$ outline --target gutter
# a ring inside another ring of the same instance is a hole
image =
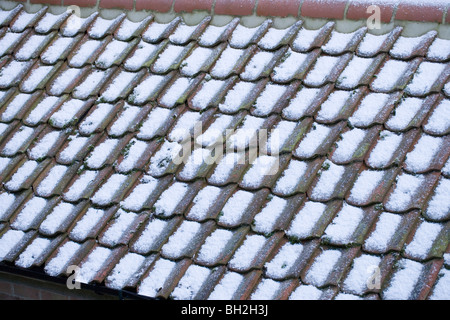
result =
[[[67,279],[60,277],[53,277],[46,274],[41,271],[37,270],[19,268],[5,263],[0,261],[0,272],[32,279],[37,280],[54,283],[61,285],[65,285]],[[137,293],[125,290],[119,290],[106,287],[101,285],[81,283],[81,289],[87,290],[95,293],[101,295],[108,295],[112,297],[117,297],[118,300],[130,299],[131,300],[160,300],[160,299],[144,296],[137,294]]]

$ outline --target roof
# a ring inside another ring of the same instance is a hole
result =
[[[161,23],[152,14],[137,23],[123,14],[108,20],[95,13],[82,19],[71,13],[51,14],[46,7],[32,14],[19,5],[0,13],[0,261],[19,270],[31,269],[56,278],[65,278],[68,266],[80,266],[79,281],[158,298],[187,299],[450,299],[450,232],[450,98],[449,74],[450,42],[433,29],[408,37],[397,23],[382,35],[371,32],[364,24],[344,33],[333,19],[313,29],[301,19],[283,29],[276,28],[269,17],[253,28],[245,25],[240,18],[232,18],[224,25],[213,25],[211,15],[192,25],[179,16]],[[264,131],[268,139],[258,139]]]

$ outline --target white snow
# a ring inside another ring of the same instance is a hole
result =
[[[19,255],[15,262],[17,266],[24,268],[28,268],[32,266],[36,260],[40,258],[40,257],[45,251],[50,244],[51,240],[44,238],[37,237],[39,238],[34,239],[32,243]]]
[[[274,230],[274,225],[279,217],[282,213],[287,204],[287,200],[276,196],[273,197],[265,206],[255,217],[253,223],[255,231],[264,233],[268,234]]]
[[[32,57],[35,53],[35,51],[41,48],[41,44],[44,42],[47,37],[48,36],[33,34],[35,35],[30,36],[27,40],[16,53],[15,55],[16,59],[21,60],[28,60],[32,58]]]
[[[251,93],[255,89],[255,84],[251,82],[239,81],[234,86],[230,91],[226,94],[224,102],[219,105],[219,109],[223,112],[237,112],[246,99]]]
[[[2,220],[7,217],[6,216],[6,215],[9,211],[11,207],[14,203],[16,200],[16,198],[14,194],[6,192],[4,192],[0,194],[0,220]]]
[[[201,230],[201,224],[193,221],[184,221],[179,227],[169,238],[167,243],[162,247],[161,251],[164,256],[174,259],[177,259],[183,257],[184,251],[189,248],[192,243]]]
[[[189,76],[193,76],[198,73],[205,63],[209,60],[213,53],[213,49],[198,47],[193,50],[191,54],[183,61],[180,67],[180,70],[183,75]]]
[[[231,125],[233,121],[233,116],[221,114],[219,114],[205,131],[205,132],[197,137],[195,141],[204,147],[208,147],[208,148],[213,146],[217,143],[223,143],[223,138],[226,131]]]
[[[14,98],[6,107],[1,114],[1,120],[4,122],[9,122],[13,120],[20,111],[26,106],[28,101],[32,96],[31,94],[18,93]]]
[[[415,73],[413,78],[406,88],[407,92],[413,95],[418,95],[420,96],[429,93],[435,83],[447,67],[447,65],[443,63],[436,63],[424,61],[420,65]]]
[[[275,55],[271,52],[259,51],[261,52],[256,53],[252,58],[247,64],[244,70],[240,75],[241,78],[248,81],[253,81],[259,78],[260,74],[263,72],[266,67],[270,62]]]
[[[21,83],[21,87],[23,91],[27,92],[31,92],[37,89],[39,85],[44,82],[46,78],[50,73],[53,70],[54,66],[48,66],[42,65],[32,70],[30,75]]]
[[[286,277],[291,268],[295,267],[295,264],[299,258],[303,251],[303,245],[298,243],[293,244],[289,243],[284,244],[274,258],[265,264],[264,267],[265,267],[267,276],[272,277],[278,278],[280,279]]]
[[[288,140],[294,132],[298,124],[292,121],[286,121],[282,120],[270,131],[270,135],[267,141],[266,148],[268,149],[262,152],[270,152],[271,155],[277,155],[281,153],[282,149],[288,141]]]
[[[156,45],[151,44],[144,42],[146,41],[141,40],[137,46],[137,48],[134,52],[133,55],[126,59],[124,63],[124,67],[128,70],[133,71],[138,71],[143,65],[145,63],[149,60],[157,49],[159,47]]]
[[[352,160],[354,155],[358,148],[364,140],[366,135],[366,131],[358,128],[353,129],[348,131],[342,134],[342,139],[337,142],[337,147],[332,157],[333,161],[340,162],[344,162]]]
[[[449,58],[450,54],[450,41],[446,39],[437,38],[436,37],[434,41],[428,49],[428,53],[427,54],[428,58],[439,60],[446,60]]]
[[[288,236],[293,236],[299,238],[306,238],[311,236],[316,224],[320,219],[325,211],[326,205],[322,203],[318,202],[307,201],[303,207],[296,215],[292,221],[287,233]]]
[[[293,51],[289,49],[284,56],[282,62],[275,67],[273,71],[274,77],[273,75],[273,80],[280,82],[288,81],[292,79],[302,66],[306,60],[308,55],[307,54],[299,53]]]
[[[304,81],[306,85],[315,86],[320,86],[324,84],[328,76],[336,66],[340,59],[339,57],[327,56],[320,56],[316,61],[314,68],[308,73]]]
[[[94,182],[97,177],[98,173],[99,172],[95,171],[85,170],[80,176],[72,185],[68,191],[64,194],[64,198],[68,200],[69,201],[78,201],[82,196],[86,188],[87,188]]]
[[[152,74],[143,80],[135,87],[130,95],[132,98],[134,103],[141,104],[143,103],[158,90],[159,90],[160,86],[164,79],[164,76],[156,75]]]
[[[4,147],[2,151],[2,155],[11,156],[16,155],[14,154],[18,153],[22,146],[30,140],[33,135],[34,131],[34,129],[30,127],[24,126],[23,126],[19,128],[19,129],[10,140],[8,140]]]
[[[398,178],[397,184],[386,205],[387,210],[400,211],[404,211],[407,207],[411,201],[413,201],[418,191],[423,185],[425,179],[423,175],[410,175],[403,172]]]
[[[248,147],[255,148],[257,144],[257,138],[258,130],[263,126],[265,119],[263,118],[255,117],[248,114],[244,119],[242,125],[228,138],[227,143],[230,148],[235,148],[240,151]]]
[[[102,43],[102,41],[92,40],[87,40],[82,44],[71,58],[69,62],[69,64],[73,67],[82,67],[87,61],[94,52],[99,48]]]
[[[119,142],[119,140],[115,139],[107,139],[95,147],[91,154],[88,157],[85,162],[89,168],[94,169],[98,169],[102,167],[107,159],[109,158],[111,153],[117,146]]]
[[[102,38],[108,30],[110,27],[115,21],[115,19],[104,19],[99,16],[97,16],[94,23],[91,26],[88,32],[89,34],[92,38]]]
[[[251,296],[250,299],[253,300],[273,300],[275,297],[275,295],[280,288],[281,287],[281,283],[273,280],[271,279],[267,279],[263,278],[259,283],[255,291]]]
[[[164,173],[167,168],[173,161],[177,157],[179,152],[182,150],[182,146],[175,142],[171,142],[166,140],[162,145],[158,151],[153,155],[150,161],[149,174],[154,176],[158,176]]]
[[[120,27],[118,28],[116,32],[115,37],[120,40],[125,41],[129,40],[141,26],[142,25],[146,24],[147,22],[148,21],[152,19],[152,17],[149,17],[142,20],[143,21],[134,22],[125,17],[125,18],[121,23]]]
[[[278,180],[275,186],[274,191],[281,194],[286,195],[292,193],[305,174],[307,167],[307,163],[305,162],[295,160],[291,160],[288,167],[283,171],[282,175]]]
[[[65,202],[60,202],[57,206],[53,208],[51,212],[47,216],[40,226],[40,231],[48,235],[52,235],[56,233],[62,223],[66,221],[66,220],[72,213],[75,208],[75,205]]]
[[[366,240],[364,244],[364,247],[370,250],[375,250],[381,252],[385,252],[388,248],[389,243],[399,227],[402,220],[401,215],[384,212],[380,214],[380,215],[374,231],[371,234]]]
[[[16,18],[14,22],[10,27],[13,32],[23,32],[28,25],[34,20],[38,13],[28,13],[24,10],[22,10]]]
[[[138,107],[134,107],[127,104],[124,104],[123,110],[118,118],[114,121],[109,130],[109,134],[115,136],[120,136],[126,133],[130,126],[137,123],[137,117],[142,109]]]
[[[68,49],[74,40],[74,38],[70,37],[65,37],[61,36],[55,39],[41,55],[41,59],[45,62],[50,64],[54,64]]]
[[[77,275],[76,280],[83,283],[90,283],[95,277],[99,272],[101,272],[104,265],[110,257],[112,253],[111,249],[100,247],[96,247],[89,255],[86,261],[82,264],[78,274]]]
[[[361,55],[368,56],[374,56],[378,51],[389,35],[389,33],[384,34],[380,35],[370,34],[372,33],[366,33],[363,39],[360,43],[358,47],[358,51]]]
[[[259,187],[264,180],[266,176],[271,176],[278,172],[279,166],[279,160],[277,157],[271,156],[262,155],[255,159],[251,166],[244,176],[241,183],[247,187],[251,187],[255,188]]]
[[[221,194],[222,190],[220,188],[208,185],[201,190],[199,192],[193,200],[193,205],[188,214],[187,213],[187,217],[197,220],[201,220],[205,219],[207,214],[209,210],[217,200]]]
[[[0,239],[0,261],[4,259],[14,248],[14,247],[18,245],[23,238],[25,234],[23,231],[15,230],[8,230],[8,231],[4,233]]]
[[[209,25],[200,37],[199,42],[200,45],[205,46],[210,46],[216,43],[219,38],[227,28],[228,26],[229,25],[219,26]]]
[[[358,207],[354,207],[344,203],[342,208],[337,215],[329,225],[326,229],[323,237],[331,240],[335,244],[346,244],[351,243],[352,237],[364,216],[364,211]]]
[[[203,83],[201,88],[195,95],[192,99],[192,106],[196,109],[202,110],[207,108],[220,91],[222,91],[224,86],[225,82],[220,80],[211,80]]]
[[[336,264],[343,254],[339,250],[330,249],[328,250],[324,250],[314,261],[311,267],[308,271],[305,277],[305,281],[312,284],[316,286],[323,286],[325,283],[329,274],[333,271]]]
[[[401,259],[398,263],[399,270],[395,273],[393,277],[389,286],[383,292],[383,298],[389,300],[406,300],[410,299],[412,293],[417,282],[421,276],[424,267],[421,263],[406,259]]]
[[[211,150],[202,148],[196,148],[187,159],[183,168],[179,173],[180,177],[185,180],[191,180],[197,177],[199,172],[205,165],[209,165],[214,162],[214,158],[211,154]]]
[[[443,142],[441,137],[435,137],[423,134],[415,145],[413,150],[409,152],[406,156],[405,163],[408,170],[415,172],[424,171],[428,169],[431,163],[435,158],[437,153],[439,152],[442,147]]]
[[[437,105],[424,127],[424,129],[432,133],[441,135],[450,130],[450,100],[444,99]]]
[[[393,47],[390,51],[390,55],[396,58],[408,58],[419,45],[427,38],[431,36],[436,36],[437,32],[433,30],[419,37],[410,37],[400,36],[395,43]]]
[[[370,197],[375,191],[379,184],[381,183],[384,176],[384,171],[379,171],[365,170],[360,173],[350,192],[349,198],[348,199],[355,203],[359,205],[363,205],[368,201]]]
[[[311,46],[313,42],[319,34],[320,33],[322,29],[312,30],[302,28],[298,33],[293,43],[293,48],[298,51],[307,51],[311,49]],[[326,27],[328,24],[324,26]]]
[[[208,298],[208,300],[231,300],[241,284],[244,280],[244,276],[240,274],[235,272],[227,271],[219,283],[219,284],[215,286],[214,290]]]
[[[387,130],[380,131],[380,138],[374,148],[371,152],[368,161],[369,165],[375,168],[380,168],[384,167],[388,164],[397,148],[398,148],[403,138],[403,136],[392,132]]]
[[[150,113],[147,118],[143,123],[137,135],[138,138],[143,139],[149,139],[153,138],[159,129],[167,122],[170,117],[171,112],[169,109],[156,107]]]
[[[234,30],[231,36],[230,43],[231,46],[236,47],[242,48],[247,46],[259,29],[259,26],[252,28],[248,28],[240,24],[239,24]]]
[[[169,108],[173,108],[176,104],[185,94],[190,87],[192,83],[194,80],[190,78],[185,77],[181,77],[176,80],[176,81],[172,83],[171,87],[167,90],[160,100],[160,103]]]
[[[231,239],[232,239],[233,233],[232,231],[224,229],[217,229],[210,234],[206,239],[204,243],[200,249],[197,258],[197,260],[205,263],[214,264],[221,254]]]
[[[108,43],[108,44],[100,56],[96,59],[95,64],[102,68],[110,68],[114,64],[115,64],[125,50],[127,50],[131,42],[120,41],[115,39]]]
[[[124,200],[120,203],[122,208],[127,209],[125,210],[139,211],[141,210],[145,202],[148,198],[156,189],[157,184],[158,180],[150,176],[144,176],[138,185],[134,187],[132,193]]]
[[[66,148],[62,150],[59,154],[59,158],[63,161],[67,163],[69,163],[73,162],[76,156],[86,145],[89,140],[90,139],[86,137],[76,136],[71,138]]]
[[[62,95],[68,86],[72,84],[77,78],[82,73],[83,69],[73,68],[69,68],[64,71],[60,73],[58,77],[52,82],[50,89],[51,94],[58,96]]]
[[[49,12],[47,12],[37,23],[35,27],[35,30],[40,33],[46,33],[50,32],[53,27],[58,22],[63,19],[64,19],[64,15],[53,14]]]
[[[280,42],[290,29],[290,28],[281,29],[277,29],[277,28],[272,27],[268,29],[268,30],[258,43],[259,44],[257,45],[266,50],[271,50],[275,49]]]
[[[185,46],[179,46],[170,44],[166,46],[165,50],[161,53],[156,61],[153,65],[153,70],[154,70],[158,73],[163,73],[168,71],[170,67],[174,64],[186,48]]]
[[[332,121],[336,118],[344,107],[346,103],[351,96],[352,92],[350,91],[345,91],[337,90],[330,94],[328,98],[321,106],[319,111],[317,115],[317,120],[321,120]]]
[[[138,239],[133,245],[133,249],[139,253],[145,253],[150,250],[155,242],[161,238],[162,233],[166,227],[169,223],[168,220],[152,219],[148,224]]]
[[[352,268],[350,272],[343,283],[344,289],[349,291],[360,295],[364,294],[365,290],[369,289],[367,285],[371,282],[371,278],[375,269],[378,268],[381,261],[381,257],[364,254],[354,259]]]
[[[287,91],[287,87],[285,86],[274,84],[269,83],[265,88],[257,99],[254,105],[255,109],[254,114],[258,116],[266,116],[270,114],[278,101],[283,95]]]
[[[157,202],[154,204],[155,214],[162,215],[166,217],[171,216],[173,212],[181,202],[188,191],[189,185],[185,183],[175,182],[168,188],[163,192]]]
[[[142,38],[148,42],[154,42],[160,39],[161,35],[172,25],[172,23],[168,23],[166,24],[162,23],[158,23],[155,21],[153,21],[144,33],[143,32]]]
[[[146,150],[148,146],[147,142],[138,140],[134,138],[130,141],[129,145],[131,145],[125,155],[123,159],[118,166],[116,166],[117,170],[121,173],[128,172],[136,168],[137,170],[137,163],[142,156]]]
[[[48,262],[45,266],[44,269],[47,274],[51,276],[57,276],[63,273],[66,274],[66,269],[68,264],[71,260],[77,253],[77,252],[82,245],[75,242],[69,241],[64,244],[64,245],[60,246],[57,253],[55,257]]]
[[[340,54],[344,51],[348,44],[353,38],[354,36],[357,31],[350,33],[342,33],[335,30],[334,29],[331,33],[329,41],[324,45],[323,44],[322,49],[325,53],[330,54]]]
[[[11,85],[17,78],[17,77],[25,71],[29,65],[29,62],[22,62],[14,60],[13,60],[5,66],[0,69],[0,86],[5,87],[7,87]]]
[[[156,297],[160,289],[165,287],[165,283],[170,276],[175,271],[176,263],[172,261],[166,259],[160,258],[155,264],[153,268],[148,275],[142,282],[139,287],[138,292],[139,294],[148,296],[152,297]]]
[[[4,55],[9,49],[14,48],[17,46],[18,42],[21,38],[22,37],[22,33],[18,33],[6,32],[0,40],[0,57]]]
[[[59,109],[59,110],[52,114],[50,121],[53,127],[62,128],[70,123],[71,121],[76,120],[75,116],[85,104],[85,101],[76,99],[70,99],[63,104]]]
[[[91,200],[94,204],[101,205],[108,205],[113,201],[116,194],[121,188],[122,186],[128,178],[128,175],[118,174],[112,174],[109,178],[102,186],[94,195]]]
[[[284,108],[282,112],[284,117],[290,120],[297,120],[303,117],[305,113],[312,103],[314,102],[320,91],[320,89],[303,87],[290,102],[288,106]]]
[[[106,71],[99,70],[97,69],[93,69],[93,71],[89,73],[89,75],[85,78],[83,82],[73,89],[73,95],[75,98],[84,99],[88,98],[96,87],[104,80],[107,75]]]
[[[429,200],[427,211],[426,209],[427,216],[433,219],[442,219],[449,215],[450,209],[450,197],[448,196],[450,193],[450,180],[442,177],[438,185],[435,190],[433,195],[430,201]]]
[[[174,141],[180,143],[191,137],[191,132],[196,125],[200,124],[201,115],[200,112],[195,112],[187,111],[181,115],[178,119],[175,125],[169,133],[168,136],[169,140]]]
[[[105,103],[101,103],[96,105],[92,113],[83,120],[79,125],[79,129],[82,134],[89,135],[93,133],[102,123],[113,109],[113,105]]]
[[[60,181],[66,174],[68,167],[61,165],[55,165],[48,173],[46,177],[39,184],[36,189],[36,193],[41,196],[46,197],[51,196],[53,191]]]
[[[296,154],[301,157],[312,157],[315,153],[316,149],[321,145],[331,131],[330,127],[320,124],[314,123],[310,131],[306,135],[301,142],[296,150]]]
[[[226,182],[226,181],[237,164],[244,164],[245,160],[245,153],[239,153],[227,152],[224,157],[220,160],[215,169],[212,175],[210,176],[209,181],[216,184],[222,184]]]
[[[375,79],[372,83],[372,88],[377,91],[386,92],[393,90],[395,85],[401,78],[407,70],[409,63],[407,62],[391,59],[386,62],[382,68],[378,73]]]
[[[301,285],[290,295],[289,300],[319,300],[322,294],[322,291],[314,286],[310,285]]]
[[[8,190],[14,191],[18,191],[27,178],[31,175],[38,166],[38,165],[37,161],[29,160],[22,164],[22,165],[13,175],[11,178],[5,185]]]
[[[360,83],[361,78],[366,74],[366,72],[373,62],[373,59],[359,58],[361,57],[354,56],[350,61],[339,77],[337,81],[340,87],[348,89],[352,89],[357,87]]]
[[[450,295],[450,271],[446,269],[441,269],[441,270],[438,277],[436,285],[435,285],[432,293],[429,297],[430,300],[448,300]]]
[[[230,225],[234,225],[239,224],[241,218],[248,209],[251,204],[254,194],[247,191],[239,190],[230,198],[222,209],[223,215],[219,217],[219,222]]]
[[[111,272],[106,279],[109,287],[119,290],[125,287],[131,279],[135,278],[139,273],[145,261],[145,257],[135,253],[128,253],[122,257]]]
[[[137,214],[119,209],[117,213],[113,223],[106,231],[101,238],[102,242],[112,246],[118,245],[121,238],[127,230],[132,224],[136,220]]]
[[[208,278],[211,274],[211,270],[208,268],[195,265],[191,264],[186,272],[180,280],[177,286],[176,286],[171,294],[171,297],[177,300],[193,300],[203,284]]]
[[[349,119],[350,123],[354,126],[368,126],[373,123],[376,117],[381,111],[387,103],[390,95],[383,93],[369,93],[361,102],[358,108]]]
[[[139,75],[139,73],[128,72],[126,71],[121,71],[112,81],[103,93],[101,97],[108,101],[114,101],[120,97],[124,90],[128,90],[131,85],[132,87],[132,83]]]
[[[405,249],[405,253],[416,258],[422,259],[426,259],[429,252],[433,245],[443,228],[441,224],[422,221],[420,225],[416,230],[413,238],[411,242],[407,245]]]
[[[33,196],[25,205],[14,221],[11,225],[13,228],[25,231],[31,228],[36,219],[40,216],[42,212],[45,208],[47,204],[47,200],[36,196]]]
[[[311,194],[315,199],[319,198],[322,199],[326,199],[330,197],[333,193],[338,183],[341,179],[345,171],[345,166],[336,165],[329,160],[325,160],[324,164],[328,166],[328,170],[322,170],[320,177]]]
[[[211,75],[214,77],[223,78],[228,76],[231,72],[235,66],[237,62],[241,57],[245,51],[240,49],[236,49],[228,46],[221,54],[219,58],[216,62],[212,70],[211,71]]]
[[[100,209],[89,208],[82,218],[77,222],[75,226],[70,233],[70,235],[74,240],[79,241],[84,241],[94,227],[98,224],[105,213],[105,211]]]
[[[175,31],[169,36],[169,40],[173,43],[182,45],[183,44],[188,41],[191,36],[198,26],[194,25],[190,26],[183,23],[180,23]]]

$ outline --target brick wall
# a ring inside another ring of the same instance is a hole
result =
[[[85,289],[75,290],[77,289],[70,290],[63,284],[45,281],[18,275],[0,272],[0,300],[106,300],[117,300],[119,297],[97,293],[91,290]]]
[[[140,11],[147,10],[165,13],[170,12],[192,12],[196,10],[207,11],[211,14],[220,14],[241,16],[250,15],[286,17],[288,16],[339,19],[364,20],[371,16],[372,12],[367,10],[368,5],[377,5],[381,10],[382,22],[389,22],[395,19],[400,20],[422,21],[444,23],[450,23],[450,4],[441,0],[434,2],[418,3],[387,3],[383,0],[372,0],[362,4],[360,0],[234,0],[13,0],[21,3],[34,4],[59,5],[63,6],[76,5],[82,7],[92,7],[108,9],[115,8]]]

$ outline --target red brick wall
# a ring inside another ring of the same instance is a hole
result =
[[[369,4],[362,4],[357,0],[257,0],[130,0],[29,0],[34,4],[63,5],[61,6],[76,5],[81,7],[116,8],[128,10],[150,10],[160,12],[192,12],[196,10],[208,11],[212,14],[224,14],[241,16],[254,14],[262,16],[273,16],[284,17],[289,16],[340,19],[365,20],[372,14],[366,12]],[[450,23],[449,3],[444,9],[440,3],[429,2],[425,4],[410,4],[406,3],[398,4],[387,4],[381,0],[372,0],[368,3],[381,7],[382,22],[389,22],[394,19],[401,20],[424,21]],[[25,0],[14,0],[20,2]]]

